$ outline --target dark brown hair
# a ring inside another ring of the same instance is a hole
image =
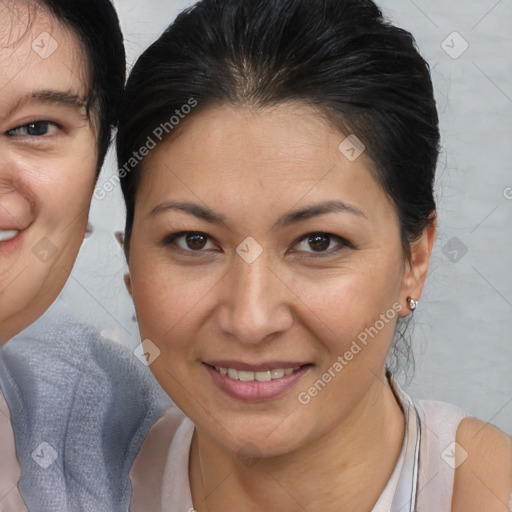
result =
[[[193,98],[199,105],[183,122],[187,123],[203,108],[213,104],[248,104],[256,108],[297,100],[314,107],[346,134],[355,134],[364,144],[376,167],[376,177],[394,202],[400,222],[404,252],[409,256],[411,242],[418,238],[429,223],[436,206],[432,191],[439,148],[438,117],[429,67],[418,51],[412,35],[386,21],[372,0],[203,0],[180,14],[159,39],[146,50],[136,63],[128,80],[117,140],[118,163],[121,167],[142,146],[151,132]],[[143,168],[143,162],[123,175],[121,182],[127,209],[126,230],[126,251],[129,247],[137,188]]]

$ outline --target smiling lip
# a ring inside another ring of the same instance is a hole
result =
[[[0,229],[0,256],[9,256],[20,247],[24,233],[24,230],[8,230]],[[16,234],[11,239],[10,236],[16,232]]]
[[[0,257],[10,256],[20,247],[25,230],[29,227],[29,222],[28,213],[23,211],[23,208],[16,209],[12,208],[12,212],[2,205],[0,205]]]
[[[216,361],[203,364],[218,388],[232,398],[247,402],[259,402],[279,398],[289,391],[310,369],[310,364],[291,362],[273,362],[255,365],[229,361]]]
[[[1,229],[0,227],[0,242],[4,242],[9,241],[16,237],[19,233],[20,231],[16,229]]]

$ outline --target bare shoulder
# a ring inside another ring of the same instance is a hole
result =
[[[512,492],[512,438],[494,426],[474,418],[465,418],[459,425],[456,438],[459,454],[455,474],[454,491],[452,505],[452,512],[465,512],[486,510],[486,512],[506,512]]]
[[[492,425],[475,418],[466,418],[460,422],[457,432],[456,441],[464,447],[468,453],[468,462],[472,463],[476,463],[480,466],[487,466],[502,470],[512,470],[512,438],[503,431]],[[501,461],[504,464],[498,468],[496,468],[496,463]],[[512,477],[512,472],[508,476]]]

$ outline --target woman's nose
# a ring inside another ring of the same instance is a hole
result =
[[[293,323],[291,304],[294,295],[281,280],[269,264],[268,260],[263,255],[249,264],[241,258],[236,260],[232,269],[224,279],[222,285],[221,299],[218,309],[217,320],[219,329],[225,334],[235,337],[239,342],[255,344],[267,339],[271,336],[281,334],[289,330]]]

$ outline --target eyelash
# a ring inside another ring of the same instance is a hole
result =
[[[337,248],[332,249],[325,251],[295,251],[301,253],[305,253],[309,255],[308,257],[326,257],[338,252],[344,248],[355,248],[353,244],[343,238],[333,234],[325,232],[310,232],[297,239],[293,244],[294,246],[315,236],[321,236],[328,237],[330,240],[329,246],[333,240],[339,244]],[[190,231],[183,231],[168,235],[163,239],[160,245],[164,247],[169,247],[182,237],[188,236],[199,236],[206,237],[207,243],[214,240],[204,232]],[[199,249],[200,250],[187,249],[177,246],[175,250],[196,256],[207,251]]]
[[[60,130],[62,129],[62,126],[57,123],[51,121],[45,120],[35,120],[23,124],[9,130],[5,133],[9,137],[15,137],[34,138],[34,139],[46,137],[49,135],[47,133],[42,135],[31,135],[29,134],[23,135],[15,132],[25,129],[25,130],[29,129],[32,125],[48,125],[48,129],[54,127]]]
[[[180,232],[174,233],[166,236],[162,241],[160,245],[164,247],[169,247],[175,245],[174,251],[175,250],[182,253],[186,253],[191,256],[200,256],[207,251],[199,250],[185,249],[181,247],[177,246],[176,242],[179,238],[184,237],[188,235],[193,236],[202,236],[207,238],[207,242],[212,240],[210,236],[205,233],[196,231],[182,231]]]
[[[302,252],[309,255],[306,257],[326,257],[330,256],[339,252],[345,248],[354,248],[353,244],[341,237],[327,232],[311,232],[302,236],[294,242],[293,246],[303,242],[306,242],[310,239],[316,236],[320,236],[325,237],[330,239],[329,246],[330,246],[332,242],[336,242],[339,245],[326,251],[297,251],[298,253]]]

